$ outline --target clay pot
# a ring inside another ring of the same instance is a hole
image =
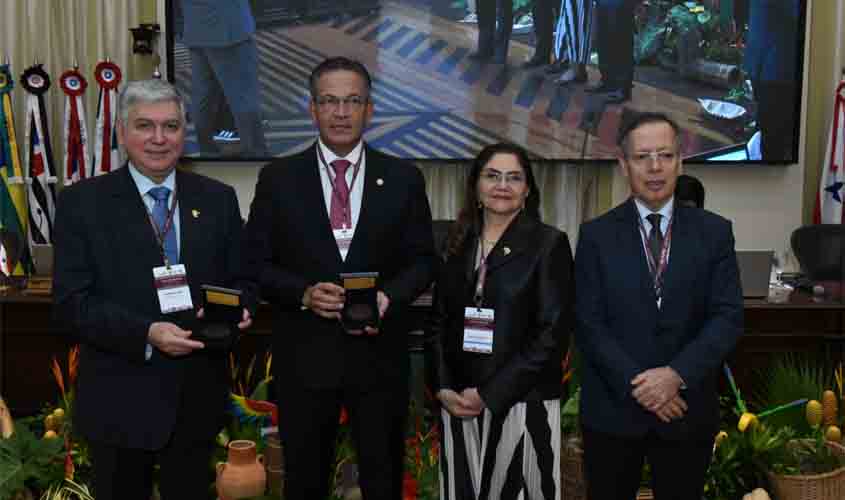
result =
[[[284,470],[283,451],[278,432],[270,432],[265,437],[265,448],[264,453],[265,459],[265,463],[268,469],[280,470]]]
[[[232,440],[228,446],[228,461],[217,465],[216,489],[220,500],[232,500],[260,496],[264,494],[266,483],[266,474],[263,463],[263,456],[257,455],[255,442],[247,440]]]

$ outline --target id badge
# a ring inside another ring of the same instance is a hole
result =
[[[339,249],[342,259],[345,260],[350,246],[353,238],[354,232],[351,228],[345,228],[341,229],[333,229],[333,234]]]
[[[153,268],[154,284],[157,292],[162,314],[167,314],[192,309],[193,307],[190,291],[188,284],[185,264],[171,265],[170,268],[163,266]]]
[[[465,307],[463,351],[487,354],[491,354],[493,350],[494,316],[494,310],[489,308]]]

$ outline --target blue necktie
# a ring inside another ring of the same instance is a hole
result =
[[[164,230],[168,215],[168,201],[171,191],[169,188],[162,186],[149,189],[148,194],[153,197],[155,201],[152,212],[152,217],[160,232]],[[164,252],[170,264],[174,264],[179,263],[176,233],[174,229],[174,223],[172,221],[171,226],[166,235],[163,235]]]

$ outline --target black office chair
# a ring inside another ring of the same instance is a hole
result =
[[[791,239],[792,249],[806,278],[812,281],[842,281],[845,265],[845,225],[835,224],[821,224],[801,227],[792,232]]]

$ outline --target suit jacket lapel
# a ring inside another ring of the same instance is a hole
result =
[[[683,278],[684,270],[693,270],[695,265],[695,245],[690,228],[689,213],[676,208],[673,215],[671,243],[669,251],[668,263],[665,272],[663,287],[663,300],[661,311],[668,309],[666,304],[679,294],[689,293],[683,289],[684,283]]]
[[[377,182],[380,178],[383,182],[386,172],[384,163],[380,161],[370,148],[364,145],[365,155],[365,166],[363,178],[359,182],[364,182],[360,209],[353,239],[350,245],[345,262],[357,270],[366,265],[363,252],[366,252],[365,245],[368,240],[368,230],[376,224],[380,206],[383,206],[382,196],[384,181],[381,186]]]
[[[135,183],[130,175],[128,165],[124,165],[120,171],[109,175],[115,175],[111,195],[114,201],[111,217],[111,223],[120,230],[116,234],[121,234],[121,241],[114,247],[120,251],[131,251],[136,259],[148,265],[152,274],[152,267],[163,265],[161,253],[146,207]]]
[[[536,225],[536,221],[525,215],[520,213],[512,222],[505,231],[502,236],[487,257],[487,272],[492,273],[497,269],[509,262],[526,251],[528,247],[530,238],[526,237]]]
[[[343,264],[332,229],[330,220],[326,205],[319,168],[324,168],[318,161],[317,150],[318,146],[316,142],[308,150],[302,165],[296,165],[291,168],[299,168],[297,185],[302,187],[295,190],[302,206],[302,214],[315,222],[307,226],[313,229],[313,239],[310,235],[290,236],[303,238],[307,241],[314,241],[314,249],[321,259],[327,259],[334,269],[341,269]]]
[[[653,286],[653,280],[647,264],[639,223],[639,215],[632,197],[625,204],[617,213],[618,230],[617,231],[619,247],[618,251],[621,267],[625,273],[630,273],[634,275],[634,279],[638,280],[643,295],[653,307],[657,308],[656,297]]]
[[[177,170],[176,175],[176,191],[178,199],[180,243],[179,248],[179,262],[185,265],[188,273],[194,268],[191,256],[196,254],[191,250],[200,247],[199,242],[203,239],[198,226],[193,219],[193,212],[200,209],[203,197],[198,185],[189,181],[188,176]]]

